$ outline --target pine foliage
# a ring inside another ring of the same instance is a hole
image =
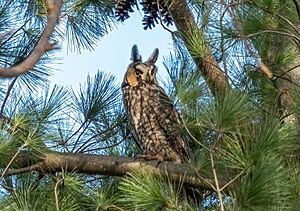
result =
[[[4,176],[11,170],[21,168],[14,161],[24,155],[40,158],[47,152],[98,154],[133,157],[139,153],[129,129],[122,105],[120,86],[113,75],[100,71],[93,76],[88,76],[78,90],[49,84],[47,77],[55,72],[48,66],[54,59],[55,51],[49,52],[27,73],[15,78],[0,81],[0,210],[186,210],[299,210],[300,189],[299,164],[299,124],[300,110],[299,75],[295,74],[299,69],[299,6],[296,1],[272,0],[251,0],[243,1],[189,1],[189,6],[200,29],[192,31],[188,28],[182,33],[171,33],[175,50],[163,61],[169,77],[164,86],[182,116],[182,124],[177,127],[187,139],[193,155],[192,168],[201,173],[198,178],[208,186],[196,188],[201,197],[194,201],[186,194],[184,182],[178,184],[170,177],[160,177],[143,168],[122,178],[62,171],[34,172]],[[141,7],[144,14],[143,23],[146,30],[162,23],[168,26],[174,22],[168,9],[169,1],[127,1],[71,0],[64,2],[59,22],[50,40],[59,43],[65,40],[70,50],[92,49],[98,41],[114,27],[128,18],[135,8]],[[0,66],[9,67],[20,63],[28,56],[35,46],[46,24],[47,10],[45,0],[0,0]],[[212,53],[231,88],[223,91],[222,97],[216,97],[204,79],[206,73],[194,61],[204,61]],[[201,174],[210,176],[210,180],[202,179]]]
[[[142,0],[144,1],[128,0],[118,0],[115,6],[115,14],[118,20],[122,22],[124,22],[126,19],[130,18],[130,13],[134,12],[134,7],[138,8],[138,4],[140,4],[144,13],[142,24],[145,26],[143,27],[145,30],[154,28],[160,21],[162,24],[166,24],[167,27],[173,24],[173,22],[172,18],[164,1]]]

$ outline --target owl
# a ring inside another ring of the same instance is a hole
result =
[[[155,49],[152,54],[146,62],[142,62],[142,58],[139,54],[137,46],[133,45],[131,52],[131,58],[132,62],[127,69],[122,85],[123,100],[129,123],[131,127],[132,133],[143,152],[142,157],[153,160],[167,161],[175,163],[183,163],[189,161],[189,149],[187,143],[176,128],[181,122],[180,117],[173,104],[163,89],[158,84],[156,76],[157,72],[157,68],[154,63],[157,61],[159,50]]]

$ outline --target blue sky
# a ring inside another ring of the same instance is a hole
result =
[[[123,76],[130,61],[130,52],[134,43],[138,45],[140,54],[143,56],[143,60],[148,58],[155,48],[159,48],[160,53],[157,63],[160,75],[164,75],[165,68],[162,63],[164,56],[168,56],[173,47],[172,46],[172,41],[170,33],[158,25],[153,30],[144,30],[141,22],[142,16],[139,12],[131,13],[131,18],[125,21],[124,24],[120,24],[112,31],[99,40],[99,42],[93,51],[83,50],[82,49],[81,54],[74,52],[67,52],[67,48],[66,43],[63,44],[60,52],[56,52],[55,57],[62,57],[53,66],[60,71],[54,71],[53,76],[49,79],[54,83],[66,86],[71,86],[75,89],[79,88],[79,84],[84,82],[88,74],[93,76],[96,72],[98,70],[109,72],[117,77],[118,82],[123,81]]]

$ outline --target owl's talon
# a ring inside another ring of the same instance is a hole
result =
[[[155,166],[156,169],[162,162],[161,160],[157,160],[157,162]]]
[[[148,155],[143,154],[139,155],[135,155],[137,156],[134,158],[141,159],[147,161],[156,160],[160,162],[160,164],[163,160],[164,161],[162,157],[158,155]]]
[[[139,154],[135,156],[134,159],[135,160],[146,160],[146,155],[140,154]]]
[[[155,157],[151,155],[139,154],[141,155],[137,155],[136,158],[139,159],[147,161],[154,160],[156,160],[153,158]]]

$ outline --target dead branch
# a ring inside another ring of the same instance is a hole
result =
[[[7,171],[4,176],[16,175],[36,171],[45,173],[48,172],[62,172],[60,171],[73,172],[95,175],[120,176],[124,176],[128,173],[140,170],[141,168],[145,168],[154,174],[170,178],[177,182],[183,182],[185,186],[200,188],[203,188],[214,191],[210,185],[214,180],[213,176],[200,171],[196,171],[191,164],[175,164],[167,162],[151,161],[146,161],[134,158],[103,155],[96,155],[77,153],[68,153],[46,152],[43,157],[38,158],[32,155],[24,154],[20,155],[15,161],[14,168]],[[226,185],[226,190],[222,190],[227,193],[233,184],[228,185],[230,178],[226,175],[218,175],[218,181],[221,187]]]
[[[41,35],[37,44],[33,50],[26,58],[24,61],[17,65],[9,68],[6,68],[0,67],[0,77],[6,78],[10,78],[15,77],[27,72],[28,71],[34,67],[40,59],[47,51],[52,50],[55,48],[54,44],[49,42],[51,36],[54,30],[56,24],[58,23],[61,9],[63,2],[63,0],[58,0],[54,2],[53,0],[46,0],[47,10],[47,24],[42,34]]]

